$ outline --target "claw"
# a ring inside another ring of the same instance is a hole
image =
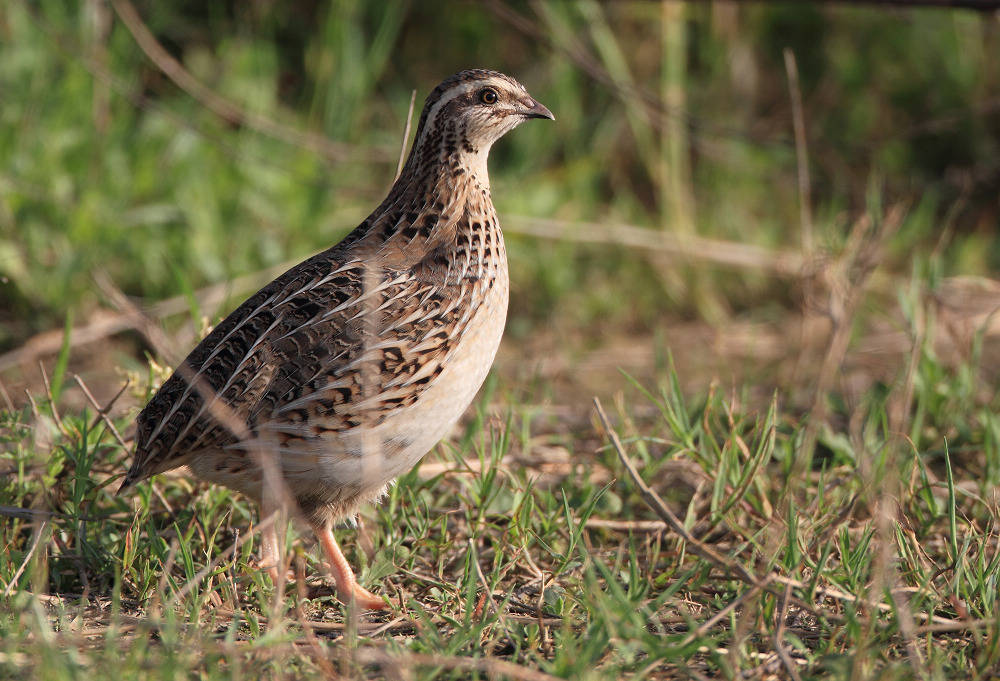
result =
[[[359,585],[353,572],[328,526],[314,528],[317,536],[330,563],[331,568],[337,587],[338,598],[346,604],[350,604],[352,599],[360,609],[380,610],[390,608],[386,600],[368,591]]]

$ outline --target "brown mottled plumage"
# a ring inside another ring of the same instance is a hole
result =
[[[262,504],[262,516],[289,496],[313,526],[333,566],[340,596],[364,607],[385,607],[385,602],[359,587],[330,530],[332,522],[382,494],[390,481],[413,466],[449,430],[473,398],[490,368],[502,334],[508,299],[508,276],[504,243],[490,193],[486,159],[493,142],[528,118],[554,118],[517,81],[495,71],[467,70],[446,79],[427,97],[407,164],[382,204],[339,244],[295,266],[245,301],[198,345],[138,416],[135,457],[121,489],[163,471],[185,465],[201,478],[236,489]],[[276,575],[277,549],[273,526],[264,534],[264,560]]]

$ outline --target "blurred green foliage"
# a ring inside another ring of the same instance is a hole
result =
[[[315,252],[340,238],[374,207],[392,180],[411,90],[417,90],[417,105],[438,80],[461,68],[484,65],[513,74],[557,114],[555,126],[525,126],[498,146],[491,161],[495,199],[501,214],[619,222],[673,229],[664,182],[675,176],[664,148],[679,144],[692,169],[686,185],[697,233],[740,242],[798,248],[800,227],[795,152],[783,49],[793,50],[801,76],[816,221],[821,243],[835,246],[875,185],[886,203],[905,198],[913,203],[900,255],[936,244],[949,214],[956,228],[946,265],[956,272],[982,272],[1000,266],[996,229],[1000,177],[1000,26],[991,15],[965,11],[852,8],[808,3],[690,4],[681,9],[680,106],[665,105],[666,11],[657,3],[537,2],[440,5],[414,2],[138,2],[135,8],[157,40],[202,84],[247,112],[289,129],[319,133],[347,147],[337,158],[224,118],[172,82],[142,51],[123,21],[105,0],[11,2],[0,7],[0,347],[11,347],[35,331],[60,324],[69,309],[91,310],[98,303],[90,274],[104,269],[127,293],[157,299]],[[572,310],[581,324],[604,319],[644,326],[663,313],[699,315],[699,305],[656,267],[629,252],[510,236],[515,287],[511,329],[525,329],[556,312]],[[711,272],[715,295],[737,310],[767,293],[788,297],[765,278]],[[621,308],[622,290],[630,291],[633,305]],[[665,133],[671,119],[684,124]]]

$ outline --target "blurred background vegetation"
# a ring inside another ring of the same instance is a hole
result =
[[[424,678],[471,678],[495,655],[567,678],[664,678],[691,663],[708,676],[758,678],[797,668],[813,678],[994,678],[1000,643],[996,591],[1000,458],[1000,231],[1000,12],[906,7],[901,3],[489,1],[485,2],[6,0],[0,2],[0,452],[0,588],[0,677],[53,668],[41,678],[164,678],[285,678],[310,664],[278,616],[283,595],[250,566],[251,510],[239,496],[168,474],[130,500],[110,494],[128,456],[131,418],[158,378],[220,317],[286,267],[338,241],[378,204],[395,176],[412,94],[417,105],[442,78],[468,66],[499,69],[519,79],[557,118],[525,125],[493,148],[490,179],[508,244],[513,288],[507,330],[493,376],[459,432],[396,485],[349,546],[367,584],[382,583],[420,618],[377,625],[395,653],[426,653]],[[621,466],[629,455],[698,537],[744,567],[696,557],[692,542],[648,526],[655,518]],[[358,677],[336,637],[357,635],[326,595],[309,612],[329,656]],[[229,554],[235,578],[197,577]],[[599,424],[590,399],[603,398],[612,420]],[[444,654],[459,665],[449,677],[436,668]],[[511,596],[538,605],[514,612]],[[785,643],[797,656],[774,664]],[[136,381],[119,401],[125,372]],[[798,614],[786,628],[793,590]]]
[[[690,344],[676,329],[704,325],[700,338],[719,338],[738,320],[768,321],[778,327],[804,304],[800,285],[763,267],[719,265],[711,251],[679,257],[617,244],[615,227],[631,225],[681,241],[693,234],[768,253],[804,253],[805,259],[839,251],[858,216],[904,201],[908,212],[882,266],[905,277],[918,260],[931,257],[942,274],[988,274],[1000,267],[1000,21],[995,13],[800,3],[488,2],[433,3],[340,1],[136,2],[10,0],[0,9],[0,351],[15,350],[40,331],[84,324],[110,304],[93,279],[98,271],[145,307],[172,296],[186,296],[189,327],[217,319],[252,290],[233,286],[224,300],[202,310],[197,293],[204,287],[298,260],[335,242],[364,218],[392,183],[412,90],[420,102],[438,81],[462,67],[492,67],[515,76],[557,115],[555,125],[526,125],[497,146],[491,160],[494,199],[508,234],[514,288],[505,351],[513,363],[552,348],[574,354],[639,338],[659,365],[668,349]],[[73,346],[74,358],[114,349],[114,365],[141,356],[142,340],[119,336],[113,344]],[[37,366],[10,361],[5,379],[15,385]],[[804,147],[797,150],[792,101],[801,97]],[[538,237],[539,226],[557,225],[559,238]],[[185,320],[182,314],[165,320],[169,330]],[[587,243],[603,230],[609,243]]]

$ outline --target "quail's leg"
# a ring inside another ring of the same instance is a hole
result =
[[[261,521],[265,522],[273,515],[273,519],[269,526],[261,531],[261,543],[260,568],[266,570],[270,576],[273,584],[277,585],[280,578],[279,567],[283,566],[278,533],[278,524],[283,521],[282,514],[278,513],[268,504],[263,504],[261,510]],[[284,581],[294,581],[294,573],[288,569]]]
[[[337,587],[338,597],[344,602],[349,604],[352,598],[361,609],[385,609],[389,607],[385,600],[369,592],[358,584],[352,569],[342,552],[329,526],[317,526],[313,527],[329,562]]]
[[[273,584],[277,585],[280,578],[280,574],[279,567],[282,563],[278,546],[278,541],[276,527],[272,525],[262,532],[262,538],[260,564],[261,568],[266,570],[270,576]],[[294,581],[294,574],[290,570],[286,571],[285,581]]]

